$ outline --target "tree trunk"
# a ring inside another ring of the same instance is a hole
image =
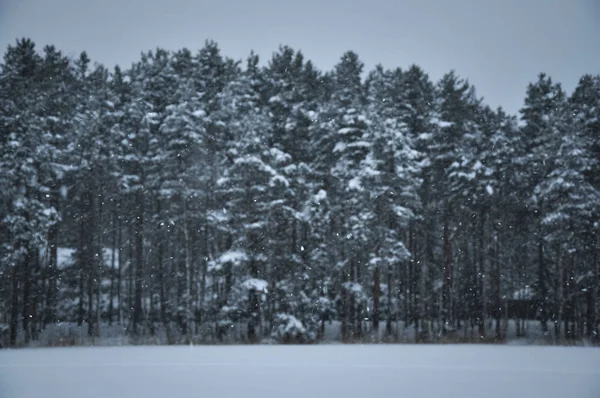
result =
[[[206,292],[207,278],[208,266],[208,262],[203,259],[202,262],[201,278],[200,285],[199,299],[198,310],[201,314],[205,315],[204,308],[204,303]],[[201,318],[197,321],[201,322],[204,320]],[[207,256],[203,258],[209,258]]]
[[[410,323],[410,283],[411,273],[410,271],[411,263],[410,259],[400,263],[404,265],[402,270],[398,274],[403,276],[401,283],[402,283],[402,288],[398,291],[401,295],[403,292],[404,300],[400,301],[402,297],[398,297],[400,303],[401,301],[404,307],[403,312],[403,327],[405,332]]]
[[[84,307],[85,287],[83,270],[79,269],[77,272],[78,276],[78,301],[77,322],[78,326],[82,326],[84,319]]]
[[[95,316],[95,328],[94,333],[95,337],[99,337],[100,335],[101,306],[102,282],[104,275],[104,240],[103,217],[103,212],[104,208],[103,203],[104,197],[102,192],[99,197],[97,222],[94,224],[98,224],[99,234],[98,251],[99,249],[95,286],[96,301]]]
[[[503,312],[506,320],[507,312],[506,304],[502,305],[501,286],[501,272],[499,254],[500,256],[500,242],[499,233],[496,231],[494,238],[494,297],[496,309],[496,320],[495,337],[497,341],[503,340],[505,336],[503,334],[502,329],[500,323]]]
[[[40,307],[43,295],[42,294],[42,287],[39,282],[40,282],[41,266],[39,249],[36,248],[33,254],[34,259],[33,263],[32,282],[32,289],[31,308],[30,312],[31,316],[31,336],[34,341],[38,339],[38,333],[40,329],[40,322],[41,320],[39,315],[42,310]]]
[[[348,290],[345,282],[351,282],[352,278],[352,270],[350,264],[349,267],[344,274],[341,279],[341,310],[339,315],[341,323],[341,340],[346,343],[349,339],[350,333],[351,328],[350,327],[351,318],[350,309],[350,302]],[[343,261],[345,258],[344,242],[342,241],[340,244],[340,254],[339,258]],[[340,220],[340,226],[343,225],[343,220]],[[341,233],[340,236],[344,236]]]
[[[547,272],[545,268],[544,253],[544,246],[543,237],[541,237],[541,230],[540,232],[540,236],[538,239],[538,278],[539,290],[540,294],[538,298],[540,307],[540,319],[542,330],[544,334],[548,334],[548,311],[547,307],[548,297],[548,291],[546,277]]]
[[[482,207],[480,211],[479,220],[479,228],[477,244],[477,251],[478,273],[477,282],[478,280],[477,288],[478,292],[477,293],[479,302],[480,312],[478,318],[478,331],[480,338],[485,337],[486,332],[485,329],[485,322],[487,315],[487,300],[485,288],[485,276],[486,272],[485,267],[484,241],[485,233],[485,211]]]
[[[117,307],[117,322],[122,323],[122,296],[121,292],[122,288],[122,271],[123,263],[122,259],[123,255],[122,248],[122,228],[121,215],[119,214],[117,218],[117,248],[118,252],[117,261],[117,283],[116,287]],[[116,208],[120,210],[120,201]]]
[[[158,276],[159,280],[159,290],[160,298],[159,296],[160,313],[161,323],[168,324],[166,313],[166,302],[167,302],[165,285],[166,283],[166,274],[164,256],[164,244],[163,240],[164,238],[163,233],[159,233],[159,241],[157,245]],[[159,229],[161,228],[159,225]]]
[[[142,298],[144,259],[144,250],[143,246],[144,236],[144,195],[142,191],[138,189],[136,196],[136,203],[135,232],[134,236],[135,246],[135,275],[133,319],[133,331],[137,336],[139,333],[139,326],[141,323],[143,315]]]
[[[259,293],[254,288],[250,288],[248,292],[248,314],[247,337],[249,343],[258,343],[258,336],[257,329],[260,329],[259,320],[260,322],[260,306]],[[249,269],[249,273],[252,278],[257,278],[259,275],[258,265],[254,256],[250,259]],[[254,250],[257,246],[257,237],[251,233],[249,239],[250,245]],[[256,253],[253,249],[252,253]]]
[[[372,322],[373,330],[375,338],[377,338],[378,334],[380,318],[380,297],[381,293],[380,282],[380,267],[376,266],[374,270],[373,279],[373,309]]]
[[[18,331],[19,303],[19,298],[20,286],[19,282],[21,278],[20,267],[18,264],[12,264],[12,275],[11,298],[11,304],[10,327],[10,345],[14,347],[17,343]]]
[[[417,247],[417,243],[415,227],[415,223],[411,219],[409,227],[409,244],[411,256],[410,261],[411,261],[410,272],[411,277],[410,282],[410,307],[411,321],[414,325],[415,337],[419,329],[421,315],[420,310],[420,306],[417,301],[421,299],[418,295],[420,286],[420,270],[418,266],[420,263],[419,253]]]
[[[31,288],[31,251],[28,246],[27,252],[24,263],[23,274],[22,272],[24,284],[23,285],[22,326],[24,333],[24,339],[25,345],[29,343],[31,337],[30,322],[29,324],[31,312],[30,314]]]
[[[450,241],[449,220],[449,206],[446,202],[444,213],[443,228],[443,276],[442,311],[442,330],[445,335],[448,326],[451,330],[454,326],[453,311],[453,301],[452,286],[453,282],[452,278],[453,274],[452,265],[452,246]]]
[[[129,320],[130,325],[132,321],[132,310],[134,306],[133,290],[134,278],[134,243],[133,220],[129,218],[128,225],[128,241],[127,239],[128,247],[128,257],[127,278],[126,282],[127,292],[127,316]]]
[[[57,240],[58,234],[58,225],[55,224],[50,227],[48,234],[48,243],[47,247],[48,253],[48,262],[46,266],[48,285],[46,293],[46,308],[44,320],[44,325],[47,325],[56,322],[56,303],[57,281],[58,274],[57,253],[57,248],[58,244]]]
[[[191,282],[192,260],[192,254],[191,239],[189,231],[187,208],[187,203],[183,194],[182,196],[182,200],[184,224],[183,229],[184,227],[185,263],[185,299],[186,329],[186,343],[191,345],[192,341],[191,331],[192,333],[192,305]]]
[[[431,292],[428,291],[427,286],[428,285],[427,281],[429,277],[429,265],[426,257],[422,264],[420,276],[420,298],[421,326],[419,332],[422,340],[429,332],[427,322],[429,319],[428,308],[427,303],[428,303]]]
[[[116,258],[117,236],[117,215],[116,208],[113,208],[113,215],[111,224],[112,228],[111,258],[110,280],[109,302],[107,316],[109,325],[112,325],[114,312],[115,281],[116,271]]]
[[[386,318],[387,316],[386,323],[386,336],[389,338],[392,334],[392,266],[388,264],[387,279],[387,311]]]
[[[561,258],[561,251],[559,246],[557,251],[556,272],[556,308],[555,331],[555,338],[559,341],[563,341],[563,333],[567,331],[561,329],[561,324],[563,320],[564,301],[563,298],[564,281],[563,272],[564,272],[563,265],[563,258]]]
[[[593,255],[592,257],[593,261],[592,268],[593,272],[592,283],[592,288],[588,296],[587,327],[587,333],[588,337],[593,339],[596,342],[600,342],[600,330],[598,326],[598,315],[597,300],[600,282],[600,261],[598,256],[600,241],[597,231],[594,235],[594,240],[592,244]]]
[[[88,323],[88,335],[93,337],[94,318],[93,314],[93,310],[94,296],[93,297],[94,290],[95,276],[96,268],[96,264],[89,263],[88,267],[89,267],[87,274],[88,274],[87,291],[87,314],[86,319]]]
[[[94,288],[97,281],[98,263],[96,245],[94,244],[95,216],[95,196],[91,191],[86,190],[82,199],[84,215],[84,223],[83,227],[84,233],[84,247],[81,256],[83,264],[82,265],[87,272],[88,277],[87,286],[87,314],[86,319],[88,323],[88,335],[93,337],[95,320],[94,311]]]

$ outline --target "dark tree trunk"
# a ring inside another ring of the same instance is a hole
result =
[[[421,314],[420,313],[420,307],[418,301],[421,298],[416,295],[419,291],[420,272],[418,270],[418,264],[420,264],[417,247],[416,238],[415,226],[412,220],[409,225],[409,250],[411,254],[409,272],[410,276],[409,295],[409,303],[410,301],[409,309],[411,321],[414,325],[415,335],[418,333]]]
[[[192,339],[192,265],[192,239],[190,235],[190,230],[187,209],[187,202],[183,196],[182,204],[184,215],[183,214],[184,221],[183,230],[184,236],[185,258],[185,300],[184,307],[185,305],[186,328],[186,335],[187,343],[191,345]]]
[[[419,336],[419,340],[421,341],[428,337],[429,330],[429,326],[426,322],[429,320],[428,305],[429,299],[432,293],[427,290],[429,275],[429,265],[426,253],[420,272],[420,308],[421,324],[418,330]]]
[[[90,268],[93,268],[88,271],[87,292],[87,314],[86,318],[88,325],[88,335],[93,337],[94,331],[94,314],[93,310],[94,296],[94,283],[95,265],[90,264]]]
[[[373,310],[372,321],[373,331],[376,339],[378,335],[380,317],[380,297],[381,293],[380,282],[380,267],[376,266],[374,270],[373,279]]]
[[[496,308],[495,311],[496,315],[495,320],[496,320],[495,335],[496,340],[503,340],[504,338],[502,331],[501,324],[502,314],[506,315],[507,310],[506,306],[502,304],[501,287],[501,273],[499,256],[500,252],[500,241],[499,234],[500,233],[496,232],[494,238],[494,251],[493,255],[494,267],[494,300]]]
[[[402,270],[398,274],[403,276],[401,283],[402,288],[399,291],[399,295],[404,295],[404,300],[401,300],[401,297],[398,297],[400,303],[401,301],[404,307],[403,312],[403,328],[405,329],[409,326],[410,322],[410,282],[411,274],[410,272],[411,262],[409,258],[408,260],[401,263],[403,265]]]
[[[179,330],[182,335],[187,335],[185,313],[184,309],[185,303],[185,292],[186,288],[185,283],[185,266],[184,261],[181,260],[181,256],[176,252],[175,244],[171,249],[172,251],[172,256],[176,261],[174,268],[176,271],[176,294],[177,322]]]
[[[257,328],[259,327],[258,323],[260,306],[259,303],[259,297],[258,293],[254,289],[250,289],[249,294],[249,305],[250,315],[247,328],[248,343],[258,343],[258,337]]]
[[[600,243],[597,231],[594,235],[594,239],[592,243],[592,248],[593,252],[592,259],[593,262],[592,267],[593,272],[592,283],[593,285],[591,290],[588,294],[587,317],[587,335],[596,342],[600,342],[600,330],[598,324],[598,315],[597,300],[600,282],[600,261],[598,257],[599,247],[598,247]]]
[[[94,333],[95,318],[94,313],[94,286],[97,280],[98,263],[96,246],[94,242],[95,221],[95,200],[93,192],[86,190],[82,198],[83,214],[82,220],[83,238],[83,250],[80,256],[82,262],[81,266],[87,272],[87,314],[86,319],[88,323],[88,335],[93,337]]]
[[[392,266],[388,264],[387,277],[387,297],[386,330],[386,336],[389,338],[392,334]]]
[[[548,298],[548,290],[546,278],[547,273],[546,268],[544,254],[544,245],[543,238],[539,236],[538,241],[538,282],[540,295],[539,299],[540,311],[540,320],[542,331],[546,334],[548,331],[548,310],[547,306]]]
[[[485,292],[485,273],[486,275],[485,264],[484,244],[485,236],[485,210],[481,208],[479,216],[479,226],[477,244],[477,261],[478,265],[477,286],[477,298],[479,306],[478,325],[478,332],[480,337],[484,337],[486,332],[485,329],[485,322],[487,315],[487,308],[486,304],[487,298]]]
[[[208,255],[203,257],[202,263],[199,294],[198,311],[200,315],[198,321],[199,323],[203,322],[203,318],[205,314],[204,307],[204,303],[206,292],[207,278],[208,266],[208,262],[204,259],[209,258]]]
[[[128,257],[127,276],[126,280],[127,292],[127,316],[131,324],[132,320],[132,312],[134,305],[133,291],[135,259],[134,258],[134,239],[133,220],[129,218],[128,223],[128,238],[127,242],[128,246]]]
[[[95,299],[96,303],[95,310],[95,317],[94,326],[95,324],[94,336],[99,338],[100,334],[101,307],[102,281],[105,273],[104,270],[105,263],[104,262],[104,235],[105,233],[103,224],[104,194],[102,190],[98,200],[98,216],[94,225],[98,224],[97,230],[99,230],[99,241],[96,249],[98,252],[97,258],[98,260],[96,264],[97,266],[95,274]]]
[[[56,304],[57,282],[58,275],[57,252],[57,248],[58,224],[55,224],[50,227],[48,234],[48,262],[46,266],[47,281],[46,300],[46,307],[44,321],[44,325],[47,325],[56,322]]]
[[[79,265],[80,269],[79,268],[77,272],[78,286],[78,303],[77,318],[77,322],[78,326],[82,326],[84,319],[84,304],[85,290],[84,275],[83,271]]]
[[[24,339],[25,345],[29,343],[31,336],[30,326],[31,294],[31,251],[28,247],[26,257],[24,262],[23,273],[23,285],[22,326],[24,333]]]
[[[117,322],[122,323],[122,296],[121,292],[122,288],[122,269],[123,265],[122,236],[122,224],[121,217],[120,214],[117,218],[117,249],[118,253],[117,260],[117,282],[116,286],[117,308]],[[117,209],[120,209],[120,201],[117,205]]]
[[[39,279],[41,268],[39,251],[37,248],[32,254],[33,259],[31,275],[31,289],[30,310],[31,326],[30,324],[31,335],[31,339],[35,341],[38,337],[39,324],[40,320],[39,315],[39,302],[42,297],[42,290],[39,284]]]
[[[249,307],[248,309],[249,317],[247,329],[247,337],[249,343],[258,343],[259,335],[257,329],[259,328],[260,312],[260,300],[259,293],[255,289],[251,288],[248,293],[249,297],[248,298]],[[250,260],[250,265],[249,269],[251,277],[256,278],[258,277],[259,269],[255,259],[254,258]],[[253,240],[256,238],[254,236]]]
[[[111,258],[110,281],[109,302],[107,316],[109,325],[112,325],[114,313],[114,304],[115,288],[116,266],[117,234],[117,213],[116,208],[113,208],[112,221],[111,225],[112,227]]]
[[[361,339],[363,335],[363,306],[361,302],[357,298],[355,293],[353,291],[352,298],[353,296],[354,320],[354,331],[356,339]],[[353,279],[354,283],[359,283],[362,279],[362,275],[361,262],[357,255],[354,261],[354,277]]]
[[[17,342],[18,332],[19,302],[20,283],[19,282],[21,278],[20,267],[19,265],[15,264],[12,269],[11,303],[10,328],[10,346],[16,346]]]
[[[454,324],[453,315],[453,301],[452,286],[453,282],[452,257],[452,246],[450,241],[449,210],[448,205],[446,205],[443,223],[443,271],[442,314],[442,321],[443,333],[445,333],[447,327],[453,328]]]
[[[136,195],[136,210],[134,238],[135,262],[134,296],[133,317],[133,333],[137,335],[139,332],[139,327],[141,323],[143,314],[142,301],[142,295],[144,259],[143,241],[144,239],[144,193],[139,189]]]
[[[555,337],[558,341],[562,340],[566,332],[566,328],[561,329],[563,320],[564,300],[563,294],[564,286],[564,267],[563,263],[566,259],[562,258],[562,251],[559,246],[557,250],[556,259],[556,285],[555,303]]]
[[[164,256],[164,244],[163,239],[164,237],[162,233],[159,233],[159,240],[157,246],[158,277],[159,287],[159,295],[160,315],[161,321],[165,324],[167,323],[166,308],[166,302],[167,302],[165,286],[166,282],[166,274]]]

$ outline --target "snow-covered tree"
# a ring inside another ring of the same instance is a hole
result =
[[[550,283],[550,261],[547,251],[545,235],[542,222],[547,206],[546,198],[542,195],[536,195],[536,188],[552,170],[555,160],[553,154],[557,153],[561,135],[565,133],[566,121],[566,96],[560,85],[553,83],[552,79],[544,74],[540,74],[537,81],[528,86],[521,118],[525,124],[521,130],[521,135],[514,159],[521,190],[526,195],[523,199],[529,201],[533,214],[529,213],[535,229],[537,253],[535,257],[537,265],[537,279],[535,284],[538,299],[540,303],[540,319],[542,327],[546,333],[551,310]]]

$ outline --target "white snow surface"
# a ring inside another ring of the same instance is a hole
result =
[[[349,398],[387,396],[393,397],[406,396],[414,398],[511,398],[524,397],[563,398],[567,397],[596,398],[600,396],[600,349],[589,348],[455,345],[320,345],[310,346],[189,346],[21,349],[0,351],[0,398],[115,398],[244,397],[277,398],[336,397]]]
[[[243,282],[242,286],[247,289],[253,289],[257,291],[264,292],[266,292],[268,287],[268,282],[262,279],[250,278]]]
[[[222,263],[232,262],[237,263],[247,260],[247,256],[245,252],[240,250],[231,250],[224,253],[219,257],[218,261]]]
[[[326,199],[327,197],[327,193],[326,191],[321,189],[314,196],[314,200],[318,203]]]
[[[361,191],[363,190],[360,177],[353,177],[348,183],[348,187],[350,190],[354,190]]]

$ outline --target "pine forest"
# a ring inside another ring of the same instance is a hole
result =
[[[451,70],[436,82],[418,66],[390,69],[379,66],[367,71],[356,52],[345,52],[332,70],[322,71],[295,49],[281,45],[267,61],[252,53],[244,61],[226,57],[215,42],[206,41],[200,50],[147,50],[128,68],[109,69],[90,60],[86,53],[71,58],[52,46],[40,48],[24,37],[7,48],[0,66],[0,346],[69,345],[112,337],[131,343],[191,344],[361,342],[505,342],[511,336],[555,343],[600,341],[600,75],[583,75],[571,94],[542,72],[523,91],[523,105],[517,116],[487,106],[468,79]]]

